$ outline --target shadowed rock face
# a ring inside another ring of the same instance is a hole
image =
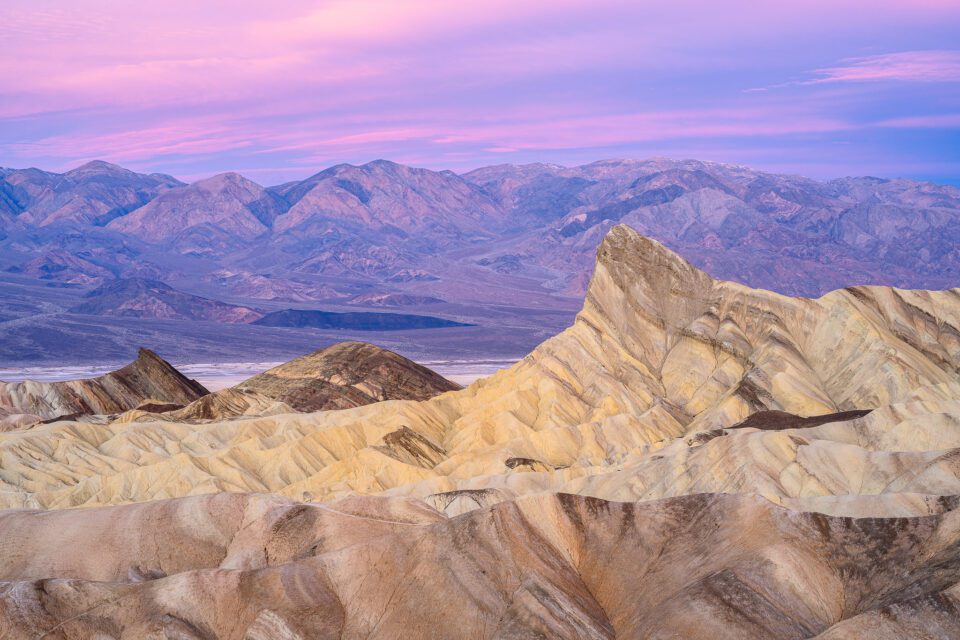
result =
[[[0,407],[9,413],[29,414],[44,419],[80,415],[117,413],[135,408],[147,399],[177,404],[187,404],[208,393],[202,385],[185,377],[170,364],[148,349],[140,349],[138,357],[134,362],[118,370],[96,378],[49,383],[29,381],[10,383],[0,383]]]
[[[730,428],[748,428],[762,430],[777,430],[812,427],[835,422],[841,422],[863,417],[872,411],[868,410],[856,410],[826,414],[817,416],[804,417],[795,415],[782,411],[758,411]]]
[[[447,380],[438,374],[395,353],[368,343],[356,342],[343,342],[301,357],[260,374],[238,385],[238,389],[254,392],[283,402],[300,411],[314,411],[355,407],[387,400],[425,400],[444,392],[459,389],[459,385]]]
[[[0,514],[0,615],[8,638],[32,638],[54,631],[64,638],[288,638],[647,638],[652,637],[801,639],[823,634],[827,637],[955,637],[959,630],[960,530],[956,511],[926,518],[854,519],[788,511],[754,496],[694,495],[639,504],[611,502],[566,494],[543,495],[499,504],[450,519],[414,500],[357,498],[327,505],[301,504],[266,495],[220,494],[117,507],[51,512],[14,511]]]

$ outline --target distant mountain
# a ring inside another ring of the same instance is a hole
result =
[[[112,316],[159,319],[202,320],[230,323],[246,323],[259,319],[262,314],[250,308],[228,304],[180,292],[162,282],[138,278],[130,278],[111,281],[86,294],[82,303],[69,310],[74,313],[101,316]]]
[[[104,281],[114,277],[111,270],[86,258],[62,249],[51,249],[40,254],[28,261],[22,266],[8,269],[9,272],[26,274],[42,280],[54,281],[80,285],[98,285]]]
[[[388,230],[398,234],[425,234],[436,241],[438,237],[449,243],[456,239],[482,238],[488,233],[503,226],[507,221],[504,211],[498,207],[475,185],[450,171],[439,172],[408,167],[380,159],[362,166],[340,165],[330,168],[303,181],[278,187],[273,190],[291,204],[290,210],[275,222],[274,230],[279,233],[302,228],[317,220],[336,220],[380,231]],[[422,236],[409,239],[414,243],[423,240]]]
[[[573,273],[585,273],[600,238],[615,224],[623,222],[685,254],[693,263],[726,278],[785,293],[815,296],[852,282],[935,288],[956,286],[960,279],[960,189],[900,179],[849,178],[820,182],[800,177],[768,174],[733,165],[694,161],[654,160],[644,161],[604,161],[570,169],[553,165],[503,166],[480,169],[464,175],[519,216],[537,216],[553,221],[545,230],[511,247],[512,254],[541,265],[560,269],[574,260]]]
[[[112,222],[110,228],[149,242],[160,243],[171,242],[184,253],[216,254],[267,233],[272,222],[285,208],[285,202],[273,193],[235,173],[225,173],[166,192],[132,213]]]
[[[98,161],[63,174],[11,169],[0,170],[0,265],[5,279],[40,280],[45,287],[97,287],[113,279],[147,278],[239,306],[260,306],[261,301],[284,301],[333,312],[343,305],[374,310],[393,305],[421,312],[437,298],[456,308],[457,317],[485,328],[491,344],[507,330],[529,336],[528,346],[571,320],[586,290],[595,252],[603,236],[616,224],[627,224],[721,278],[785,294],[815,297],[849,284],[880,284],[905,288],[943,289],[960,285],[960,188],[897,179],[845,178],[824,182],[719,163],[658,158],[647,160],[608,160],[575,167],[546,164],[492,166],[462,174],[416,168],[381,160],[358,166],[339,164],[303,180],[266,188],[231,172],[186,185],[162,174],[141,175]],[[0,303],[0,312],[28,324],[23,313]],[[27,343],[55,340],[46,331],[25,336]]]
[[[403,283],[402,273],[424,273],[461,283],[498,278],[510,287],[540,285],[560,296],[582,295],[596,245],[613,224],[627,223],[722,277],[791,294],[816,295],[851,282],[934,288],[956,285],[960,278],[960,189],[906,180],[850,178],[821,182],[800,177],[769,174],[738,166],[688,160],[608,160],[571,168],[547,164],[491,166],[464,174],[413,168],[382,160],[359,166],[338,165],[302,180],[267,189],[231,172],[185,186],[169,176],[137,174],[103,162],[93,162],[65,174],[5,169],[0,175],[0,227],[11,249],[38,251],[62,247],[55,229],[40,235],[34,230],[62,223],[104,225],[115,234],[74,241],[75,251],[127,241],[148,254],[160,248],[207,261],[197,268],[208,273],[225,268],[274,277],[289,273],[338,278],[362,278],[383,284],[400,281],[399,291],[452,299],[444,286]],[[523,278],[526,285],[500,276]],[[131,267],[117,264],[118,273]]]
[[[350,312],[342,313],[311,310],[288,309],[267,314],[251,324],[263,326],[354,330],[367,331],[389,331],[471,326],[467,324],[430,316],[392,313],[362,312]]]
[[[159,174],[144,175],[101,161],[93,161],[63,174],[50,173],[36,169],[14,170],[0,176],[0,210],[18,216],[22,222],[38,226],[47,226],[55,223],[72,222],[103,226],[113,219],[141,207],[166,190],[182,186],[181,182],[170,176]]]

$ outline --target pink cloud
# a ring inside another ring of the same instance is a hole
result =
[[[930,33],[960,18],[960,2],[940,0],[875,0],[866,14],[862,0],[813,0],[782,2],[679,0],[662,4],[620,0],[496,0],[456,3],[445,0],[286,0],[268,5],[250,0],[144,0],[134,3],[75,0],[38,0],[6,0],[0,28],[0,59],[15,61],[15,78],[0,87],[0,165],[52,164],[95,157],[159,168],[194,161],[196,166],[294,166],[378,157],[435,159],[479,157],[527,158],[553,151],[645,147],[707,140],[831,134],[870,127],[884,114],[879,127],[932,127],[951,120],[943,114],[914,119],[895,109],[875,109],[865,98],[867,81],[922,79],[925,91],[947,91],[933,82],[957,80],[958,51],[918,51],[850,58],[894,40],[901,46],[953,47],[941,39],[927,41]],[[743,87],[823,66],[798,84],[824,85],[803,101],[778,100],[773,92],[742,94]],[[956,104],[943,99],[941,107],[953,111]]]

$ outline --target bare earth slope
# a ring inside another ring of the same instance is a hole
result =
[[[422,497],[451,513],[526,493],[566,491],[619,500],[649,499],[696,492],[755,492],[777,501],[801,506],[815,500],[819,509],[857,514],[928,513],[938,510],[936,496],[960,494],[960,472],[951,453],[960,448],[958,363],[960,359],[960,295],[955,291],[931,292],[865,287],[836,291],[818,299],[791,298],[710,278],[659,244],[619,226],[604,240],[584,308],[572,327],[542,345],[517,365],[467,388],[423,402],[393,401],[313,415],[274,415],[193,426],[155,420],[106,424],[83,429],[64,421],[1,437],[0,501],[9,506],[66,506],[129,502],[219,490],[276,492],[298,499],[329,499],[357,493],[388,492]],[[875,411],[857,420],[788,430],[729,429],[757,411],[778,410],[805,417],[867,408]],[[845,503],[843,497],[873,495],[870,502]],[[63,473],[65,455],[80,461]]]
[[[0,515],[0,615],[5,637],[246,639],[393,638],[810,638],[822,634],[829,638],[957,637],[960,569],[960,512],[931,517],[854,520],[785,510],[754,496],[695,495],[638,504],[610,502],[566,494],[533,496],[449,519],[419,503],[399,499],[357,498],[330,505],[299,504],[264,495],[222,494],[118,507],[50,512],[12,511]]]
[[[138,357],[134,362],[116,371],[95,378],[60,382],[44,382],[26,381],[14,383],[0,382],[0,408],[10,412],[35,415],[45,420],[61,416],[117,413],[131,409],[148,399],[184,405],[208,393],[200,384],[187,378],[156,354],[148,349],[140,349]]]
[[[459,386],[436,373],[388,350],[364,342],[342,342],[301,357],[260,374],[238,385],[238,389],[257,393],[286,403],[300,411],[314,411],[354,407],[386,400],[425,400],[447,391],[458,390]]]

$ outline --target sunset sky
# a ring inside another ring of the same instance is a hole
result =
[[[932,0],[674,1],[666,3],[612,0],[487,0],[483,2],[356,0],[208,1],[4,0],[0,31],[4,79],[0,87],[0,166],[64,170],[98,157],[140,171],[162,171],[188,180],[234,169],[266,185],[307,176],[331,164],[384,158],[420,166],[464,170],[483,165],[539,161],[574,165],[603,158],[665,156],[716,160],[821,178],[855,175],[901,176],[960,184],[960,1]]]

